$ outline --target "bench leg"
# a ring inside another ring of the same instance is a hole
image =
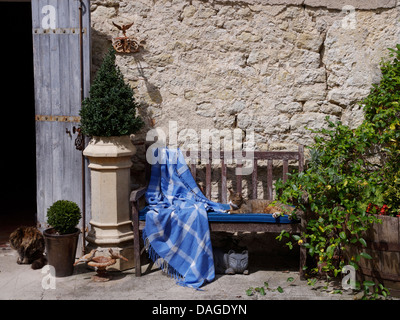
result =
[[[140,245],[139,224],[139,215],[137,206],[136,202],[132,204],[132,214],[133,224],[134,244],[134,249],[135,269],[135,275],[138,277],[142,276],[141,275],[141,262]]]
[[[305,272],[304,268],[306,265],[307,251],[305,247],[301,245],[300,246],[300,251],[299,268],[300,280],[305,280]]]
[[[305,272],[304,267],[306,266],[307,254],[307,249],[302,245],[300,245],[300,257],[299,261],[300,267],[299,265],[300,270],[299,271],[301,280],[305,280]],[[301,227],[300,225],[301,230],[301,234],[305,233],[307,228],[307,217],[308,217],[310,213],[308,211],[308,214],[303,214],[301,217]]]
[[[137,240],[133,240],[135,241],[134,248],[135,268],[135,275],[138,277],[142,276],[141,275],[141,260],[140,249],[139,238],[135,236],[136,239],[139,239]]]

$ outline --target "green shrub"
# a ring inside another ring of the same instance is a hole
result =
[[[106,137],[128,135],[139,131],[143,125],[142,119],[136,116],[136,109],[138,105],[135,101],[132,88],[124,82],[123,76],[120,70],[115,63],[115,50],[111,47],[104,59],[100,68],[97,73],[90,90],[90,96],[83,100],[80,113],[81,119],[81,129],[83,133],[88,136],[102,136]]]
[[[327,118],[328,128],[316,131],[314,142],[309,148],[311,157],[307,170],[300,173],[293,173],[286,184],[280,180],[275,184],[279,200],[284,203],[293,204],[307,213],[307,230],[300,236],[294,234],[293,239],[305,247],[316,263],[307,270],[309,275],[322,273],[332,277],[340,274],[343,266],[349,264],[358,269],[357,262],[361,259],[372,259],[368,254],[361,252],[352,257],[344,254],[350,244],[366,246],[366,241],[362,236],[372,223],[379,221],[374,213],[396,216],[400,211],[400,50],[400,45],[395,49],[391,49],[393,60],[381,63],[382,77],[380,83],[374,85],[367,97],[360,103],[365,112],[365,119],[361,125],[354,129],[344,125],[340,121],[333,123]],[[283,231],[278,239],[286,237],[288,246],[292,247],[289,234]]]
[[[51,226],[60,234],[64,234],[73,233],[81,218],[81,212],[79,206],[75,203],[71,201],[65,200],[57,200],[53,205],[48,208],[47,213],[47,223]]]
[[[310,149],[311,158],[307,170],[301,173],[292,174],[286,185],[280,180],[276,185],[280,201],[293,204],[308,213],[307,230],[301,237],[294,235],[294,240],[301,241],[308,251],[309,255],[316,258],[317,264],[308,269],[309,275],[320,273],[336,276],[341,273],[343,266],[347,264],[354,264],[354,261],[345,261],[344,253],[346,245],[358,243],[365,246],[365,240],[361,236],[362,232],[368,229],[369,225],[376,221],[375,217],[367,213],[367,207],[369,202],[381,201],[382,195],[379,178],[370,154],[371,144],[367,138],[371,133],[363,126],[353,130],[339,122],[334,124],[328,120],[329,128],[320,130],[318,135]]]
[[[382,78],[379,84],[373,86],[370,93],[362,102],[365,112],[365,124],[369,124],[374,137],[374,141],[376,151],[379,156],[379,163],[380,181],[382,192],[382,197],[383,203],[376,203],[380,208],[383,204],[387,206],[386,214],[394,216],[400,214],[400,124],[400,45],[398,44],[395,49],[390,49],[392,60],[388,61],[382,61],[381,66]]]

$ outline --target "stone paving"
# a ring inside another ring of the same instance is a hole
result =
[[[90,279],[96,272],[89,269],[83,264],[76,266],[73,276],[61,278],[51,278],[49,273],[44,270],[32,270],[29,265],[16,265],[17,252],[4,246],[0,251],[0,299],[5,300],[140,300],[235,300],[239,301],[260,300],[352,300],[358,296],[344,290],[342,294],[333,294],[333,286],[323,290],[324,282],[319,282],[313,287],[309,286],[306,281],[300,280],[298,272],[291,270],[264,270],[260,268],[250,269],[250,275],[218,275],[214,281],[202,287],[202,291],[178,286],[173,279],[154,267],[146,274],[141,277],[135,277],[134,269],[121,272],[113,272],[113,279],[105,283],[94,282]],[[269,289],[265,289],[265,296],[256,291],[250,296],[246,294],[246,290],[263,286],[266,281]],[[147,266],[142,266],[144,272]]]

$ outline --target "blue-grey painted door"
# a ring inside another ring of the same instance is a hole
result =
[[[37,218],[39,226],[43,229],[47,227],[46,222],[46,215],[48,207],[56,201],[62,199],[74,201],[82,208],[82,153],[74,147],[77,132],[73,130],[79,127],[79,112],[81,104],[80,21],[80,7],[82,3],[83,61],[83,91],[85,96],[89,93],[91,60],[90,43],[90,0],[32,0],[32,27],[34,59],[36,145],[37,193]],[[89,220],[90,199],[89,176],[86,171],[86,225]]]

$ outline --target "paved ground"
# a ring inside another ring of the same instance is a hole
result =
[[[91,278],[95,273],[83,264],[76,266],[73,276],[50,279],[49,272],[41,273],[45,270],[32,270],[29,265],[16,265],[17,253],[8,247],[2,247],[0,251],[0,300],[97,300],[103,299],[112,300],[175,300],[235,300],[239,301],[258,300],[314,300],[318,299],[329,300],[351,300],[355,298],[354,293],[345,291],[341,294],[333,294],[333,286],[323,290],[324,282],[319,282],[313,287],[308,286],[306,281],[300,281],[298,272],[286,270],[273,271],[260,269],[250,270],[250,275],[218,275],[215,281],[204,286],[201,291],[176,285],[174,280],[159,270],[154,268],[148,273],[139,278],[134,276],[134,269],[122,272],[114,272],[112,281],[103,283],[93,282]],[[265,290],[265,295],[256,292],[250,296],[246,295],[246,290],[263,286],[266,281],[269,289]]]

